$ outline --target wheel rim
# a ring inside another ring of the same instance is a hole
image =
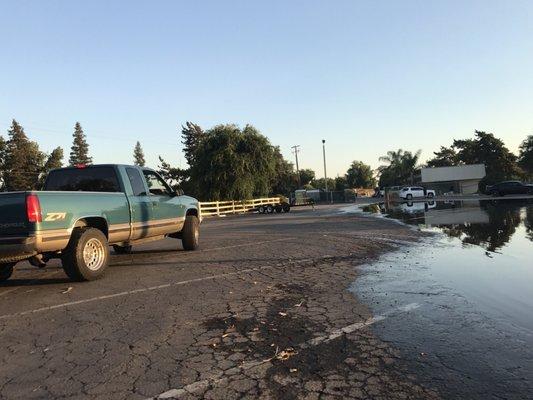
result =
[[[105,259],[105,249],[103,245],[99,240],[95,238],[90,238],[86,243],[83,252],[83,256],[85,264],[87,268],[93,271],[97,271],[103,266]]]

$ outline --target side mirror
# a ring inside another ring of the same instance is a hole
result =
[[[184,195],[184,191],[183,190],[178,188],[177,190],[176,188],[175,192],[174,190],[175,196],[180,196]]]

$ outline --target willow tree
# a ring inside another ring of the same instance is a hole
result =
[[[205,132],[205,137],[199,142],[194,154],[194,161],[189,170],[190,179],[197,189],[197,196],[206,200],[230,200],[247,199],[270,194],[275,179],[277,162],[275,149],[266,137],[260,134],[258,130],[249,124],[242,131],[237,125],[219,125]]]

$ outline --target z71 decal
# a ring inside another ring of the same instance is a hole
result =
[[[64,213],[47,213],[46,218],[45,216],[44,221],[50,222],[54,221],[58,221],[63,220],[66,218],[66,213],[62,212]]]

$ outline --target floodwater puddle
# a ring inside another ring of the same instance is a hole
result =
[[[435,233],[418,244],[401,248],[362,268],[361,276],[353,285],[352,289],[359,298],[370,306],[375,315],[400,304],[416,302],[422,305],[417,311],[398,318],[388,319],[374,328],[379,336],[401,350],[407,368],[449,398],[528,398],[533,391],[533,202],[525,200],[506,200],[502,201],[464,201],[399,203],[390,205],[376,204],[362,207],[363,212],[397,220],[420,230]]]

